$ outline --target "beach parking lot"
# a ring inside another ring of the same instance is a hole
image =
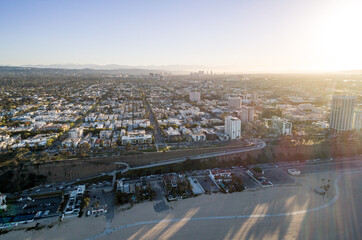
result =
[[[239,177],[242,181],[244,185],[246,188],[247,189],[253,189],[260,188],[260,186],[245,172],[235,172],[234,174]]]
[[[90,199],[89,205],[87,209],[88,210],[94,209],[99,207],[104,208],[107,206],[107,212],[105,215],[107,219],[113,219],[114,217],[114,199],[115,197],[113,192],[104,192],[103,189],[96,189],[98,190],[93,190],[89,191]]]
[[[273,168],[275,169],[270,169],[264,170],[264,175],[273,185],[282,184],[291,184],[295,183],[295,180],[288,175],[284,170],[277,168]]]
[[[188,179],[192,187],[192,190],[195,195],[204,194],[205,192],[205,190],[203,189],[201,185],[195,177],[188,177]]]
[[[154,199],[153,200],[153,208],[155,212],[160,212],[165,211],[169,209],[169,206],[165,197],[165,191],[163,185],[164,184],[160,181],[150,181],[152,189],[156,192],[156,195]]]
[[[220,189],[219,188],[211,179],[209,176],[197,176],[196,178],[202,187],[205,191],[207,193],[215,192],[219,192]]]
[[[11,204],[11,208],[9,212],[13,214],[19,215],[26,214],[35,214],[38,212],[42,211],[42,217],[43,215],[45,217],[44,213],[47,212],[46,216],[50,216],[56,214],[57,214],[58,209],[62,200],[62,196],[55,196],[53,197],[48,197],[40,198],[29,201],[30,200],[25,200],[21,202],[18,202]]]

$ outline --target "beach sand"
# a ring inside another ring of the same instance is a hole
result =
[[[338,200],[333,204],[333,198],[336,193],[333,182],[340,173],[327,172],[304,175],[296,178],[299,184],[292,186],[280,186],[257,190],[238,193],[203,195],[195,198],[185,199],[170,203],[170,209],[162,212],[154,212],[153,202],[148,202],[136,205],[130,210],[116,212],[114,219],[108,224],[105,217],[87,217],[68,219],[50,229],[44,229],[36,231],[13,231],[0,237],[3,239],[125,239],[254,239],[361,239],[362,207],[359,203],[362,199],[362,188],[359,184],[362,179],[362,173],[347,175],[340,178],[339,185],[340,194]],[[321,177],[326,183],[329,178],[331,187],[327,196],[322,196],[315,193],[310,189],[321,185]],[[312,209],[325,205],[322,209]],[[303,211],[307,209],[313,210],[309,212]],[[144,221],[155,221],[150,223]]]

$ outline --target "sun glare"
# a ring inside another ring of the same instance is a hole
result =
[[[323,56],[324,63],[323,67],[330,70],[353,69],[361,68],[362,62],[362,33],[361,29],[362,19],[362,2],[354,5],[348,5],[336,6],[326,12],[326,14],[321,17],[322,20],[317,32],[318,50]]]

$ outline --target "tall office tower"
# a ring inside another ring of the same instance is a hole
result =
[[[231,139],[235,139],[240,137],[241,135],[241,123],[240,119],[236,118],[237,117],[228,116],[225,120],[225,134],[227,134],[230,138]]]
[[[242,106],[240,111],[238,112],[240,113],[238,113],[242,123],[253,122],[254,120],[254,108],[250,107]]]
[[[361,131],[362,129],[362,109],[356,109],[354,112],[354,117],[353,128],[354,130]]]
[[[196,102],[200,101],[201,96],[200,92],[190,92],[190,101]]]
[[[339,133],[352,130],[353,126],[353,120],[354,108],[356,104],[356,97],[354,96],[333,96],[331,109],[330,122],[330,128],[335,131]]]
[[[228,106],[229,110],[239,110],[241,108],[242,102],[242,98],[238,97],[229,97],[228,100]]]

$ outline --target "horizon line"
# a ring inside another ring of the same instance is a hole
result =
[[[157,65],[153,64],[143,65],[135,65],[117,64],[113,63],[109,64],[98,64],[90,63],[84,64],[67,63],[63,64],[32,64],[12,65],[8,64],[4,65],[1,64],[0,67],[14,67],[27,68],[50,69],[80,70],[92,69],[90,70],[103,71],[120,70],[131,69],[159,71],[171,72],[180,72],[191,73],[201,71],[211,72],[218,75],[223,74],[327,74],[332,73],[336,74],[341,73],[351,73],[356,72],[356,74],[362,74],[362,69],[327,70],[314,70],[308,69],[300,70],[296,69],[278,70],[235,70],[237,69],[229,70],[222,70],[223,67],[212,67],[204,65],[191,65],[179,64]],[[181,69],[162,69],[162,67],[181,67]],[[99,68],[93,68],[87,65],[99,66]],[[74,68],[65,65],[70,65],[79,66]],[[103,68],[101,67],[116,66],[113,68]],[[186,67],[199,68],[191,70]],[[184,66],[186,69],[182,69]],[[156,68],[149,68],[154,67]]]

